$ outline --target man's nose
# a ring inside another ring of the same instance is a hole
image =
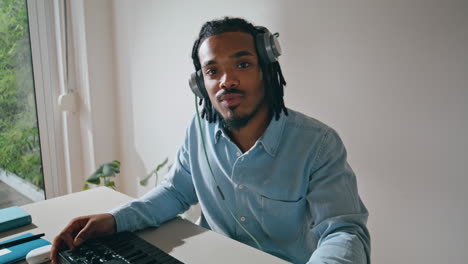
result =
[[[226,71],[223,75],[220,82],[220,88],[223,89],[228,89],[238,87],[240,83],[238,78],[236,74],[234,72],[230,71]]]

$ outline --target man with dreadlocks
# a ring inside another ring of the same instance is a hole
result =
[[[346,151],[340,138],[334,130],[321,122],[285,107],[283,100],[283,88],[286,84],[275,56],[279,56],[279,50],[269,58],[261,38],[270,31],[238,18],[225,18],[208,22],[203,25],[192,51],[192,57],[196,72],[191,76],[190,83],[192,90],[200,97],[198,103],[204,106],[200,117],[197,113],[188,127],[184,143],[178,152],[174,165],[163,183],[141,198],[105,214],[81,217],[73,220],[54,241],[52,257],[64,243],[72,248],[93,236],[128,230],[132,231],[151,226],[158,226],[185,211],[193,204],[200,204],[202,213],[201,220],[202,226],[294,263],[370,263],[370,239],[366,224],[368,213],[358,194],[355,176],[346,160]]]

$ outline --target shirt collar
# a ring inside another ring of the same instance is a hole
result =
[[[261,144],[267,153],[268,153],[272,156],[276,155],[277,151],[284,128],[287,117],[282,111],[278,120],[273,117],[264,133],[258,140],[258,144]],[[222,121],[218,121],[215,125],[214,134],[215,144],[217,143],[224,132],[223,129]]]

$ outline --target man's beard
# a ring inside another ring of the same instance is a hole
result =
[[[239,130],[247,125],[252,118],[258,113],[264,102],[260,102],[251,113],[240,116],[236,116],[234,112],[237,107],[237,106],[229,110],[233,113],[233,116],[229,118],[226,119],[218,112],[219,117],[220,116],[223,123],[223,127],[228,130]]]

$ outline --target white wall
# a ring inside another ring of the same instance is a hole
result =
[[[114,20],[115,71],[120,140],[120,158],[123,164],[118,188],[131,195],[139,195],[147,190],[138,186],[138,178],[145,175],[167,156],[173,157],[184,136],[186,124],[194,112],[193,99],[186,81],[193,68],[190,58],[191,46],[203,21],[228,15],[240,16],[279,32],[284,54],[280,60],[288,84],[285,93],[286,105],[317,118],[334,127],[341,135],[348,149],[350,162],[357,175],[360,193],[370,212],[369,227],[372,238],[372,258],[374,263],[465,263],[468,256],[465,246],[468,242],[468,210],[466,206],[468,181],[468,119],[468,5],[466,1],[438,1],[441,3],[406,1],[333,2],[327,1],[174,1],[121,1],[113,1],[109,9],[101,12],[111,12]]]

